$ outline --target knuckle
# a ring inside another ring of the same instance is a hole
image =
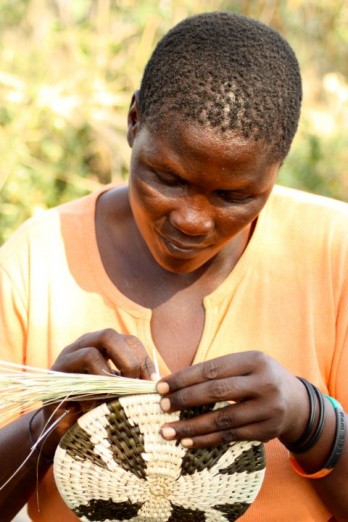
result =
[[[211,399],[214,400],[220,400],[226,398],[228,394],[228,386],[225,380],[217,380],[211,382],[209,388],[209,394]]]
[[[181,438],[185,438],[187,437],[189,438],[195,435],[193,427],[191,424],[192,423],[186,423],[180,426],[180,434]]]
[[[139,340],[136,336],[132,335],[127,335],[126,337],[125,335],[125,340],[129,346],[137,348],[137,347],[141,346],[141,344]]]
[[[273,404],[271,408],[271,417],[275,419],[281,419],[283,418],[286,411],[285,405],[284,405],[282,401],[278,401],[274,403]]]
[[[187,394],[185,390],[177,390],[174,395],[173,393],[173,397],[171,400],[172,403],[179,407],[180,410],[183,407],[187,406],[188,400]]]
[[[62,351],[60,355],[81,349],[85,347],[86,347],[86,343],[88,346],[88,340],[90,336],[90,333],[85,333],[78,338],[72,343],[71,343],[65,347]]]
[[[272,394],[278,393],[279,388],[277,380],[276,381],[276,376],[273,376],[271,372],[271,378],[266,380],[268,381],[264,383],[265,388],[268,393],[274,395]]]
[[[251,358],[252,356],[252,361],[254,362],[254,366],[257,368],[263,368],[268,362],[268,358],[270,357],[263,352],[258,350],[254,350],[250,352]]]
[[[90,333],[88,332],[79,337],[75,342],[70,344],[69,346],[73,346],[75,345],[80,348],[85,346],[86,339],[88,339],[90,335]]]
[[[167,379],[166,379],[170,387],[170,391],[175,394],[179,393],[179,391],[184,389],[187,385],[186,381],[184,377],[180,371],[178,372],[173,374]],[[151,360],[151,364],[153,365],[153,363]]]
[[[120,336],[114,329],[110,328],[106,328],[100,332],[101,337],[101,341],[104,343],[114,342],[118,340]]]
[[[270,401],[277,407],[285,407],[289,399],[286,395],[283,384],[279,375],[276,371],[272,370],[268,372],[264,379],[260,382],[259,395]]]
[[[233,430],[225,430],[221,432],[221,439],[222,443],[225,443],[236,442],[237,440],[236,436]]]
[[[181,389],[185,388],[186,384],[185,379],[180,371],[179,373],[175,375],[175,376],[171,381],[170,387],[174,390]]]
[[[213,380],[217,378],[218,377],[219,369],[216,360],[212,359],[213,360],[206,361],[202,366],[201,372],[203,380]]]
[[[100,359],[100,355],[99,351],[95,348],[91,347],[87,348],[83,348],[83,359],[85,371],[88,371],[88,369],[94,366]]]
[[[231,427],[232,423],[232,419],[230,414],[226,411],[222,411],[217,414],[215,420],[215,424],[218,429],[225,430]]]
[[[136,376],[140,375],[141,369],[141,368],[140,364],[136,361],[129,361],[127,365],[127,374],[128,374],[132,376]]]

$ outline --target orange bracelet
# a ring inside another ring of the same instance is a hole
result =
[[[341,404],[335,399],[329,396],[325,395],[334,408],[336,419],[336,430],[334,442],[329,456],[323,468],[317,472],[309,474],[304,471],[297,461],[294,455],[290,452],[290,463],[294,471],[299,475],[305,478],[314,479],[319,479],[328,475],[332,472],[341,456],[344,446],[346,430],[345,423],[345,416]]]
[[[319,479],[324,477],[328,475],[332,472],[334,468],[329,469],[325,468],[322,469],[317,472],[310,474],[306,473],[299,464],[294,456],[290,453],[290,463],[293,469],[296,473],[302,477],[312,479]]]

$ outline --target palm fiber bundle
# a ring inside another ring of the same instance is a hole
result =
[[[0,360],[0,427],[22,414],[33,410],[43,405],[57,404],[66,400],[94,400],[104,398],[111,398],[122,395],[149,393],[156,392],[156,382],[111,375],[101,375],[66,373],[15,364]]]

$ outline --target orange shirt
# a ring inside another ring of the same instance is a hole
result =
[[[303,376],[337,399],[348,409],[348,269],[348,205],[340,202],[276,186],[259,217],[254,234],[235,268],[220,287],[204,299],[206,315],[204,330],[194,363],[225,354],[255,349],[268,353],[295,374]],[[131,301],[117,290],[106,274],[97,247],[94,218],[97,193],[48,211],[24,224],[0,250],[0,358],[33,366],[50,367],[62,349],[86,332],[111,327],[121,332],[137,335],[152,356],[154,344],[151,334],[151,311]],[[266,444],[267,460],[266,476],[259,497],[240,520],[244,522],[327,522],[330,514],[312,488],[311,482],[296,475],[290,467],[286,450],[277,440]],[[78,520],[59,497],[50,471],[39,487],[39,511],[36,505],[36,495],[30,502],[30,516],[34,522],[70,522]],[[160,370],[163,375],[169,372],[159,355]]]

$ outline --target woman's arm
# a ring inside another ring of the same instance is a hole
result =
[[[32,444],[29,433],[29,424],[33,413],[25,415],[14,422],[6,426],[0,430],[0,487],[2,488],[0,492],[0,502],[1,520],[4,522],[10,522],[18,512],[26,503],[35,489],[38,481],[40,481],[50,466],[44,457],[38,460],[38,454],[36,451],[22,468],[21,466],[30,453]],[[9,481],[7,485],[2,487],[8,479]],[[11,478],[11,477],[18,469],[19,471]]]
[[[58,409],[54,406],[47,406],[36,413],[27,414],[0,430],[0,502],[1,522],[9,522],[28,500],[47,471],[61,437],[76,421],[86,408],[86,403],[76,403],[71,401],[60,405]],[[86,373],[102,375],[112,372],[110,360],[124,376],[136,378],[150,379],[155,370],[154,366],[147,354],[145,349],[138,339],[133,336],[119,334],[110,328],[102,331],[86,334],[63,350],[52,367],[53,370],[74,373]],[[33,442],[37,441],[43,431],[52,422],[59,418],[67,409],[69,411],[50,434],[22,467],[20,467],[30,453]],[[2,487],[7,482],[6,486]]]
[[[270,357],[260,352],[251,351],[243,353],[227,355],[187,368],[162,379],[158,385],[158,391],[164,396],[160,404],[165,412],[182,410],[188,407],[224,401],[232,401],[232,404],[189,420],[183,420],[163,426],[162,431],[164,438],[181,440],[183,445],[192,448],[210,446],[225,442],[244,440],[257,440],[266,442],[277,437],[285,445],[298,440],[305,431],[310,414],[310,401],[303,383]],[[348,521],[348,436],[347,434],[341,456],[333,471],[322,479],[309,479],[325,504],[339,522]],[[323,467],[332,449],[336,430],[335,410],[329,400],[325,399],[325,412],[323,430],[318,442],[306,453],[296,454],[298,463],[309,474],[316,472]],[[319,408],[317,403],[314,427],[318,423]],[[347,415],[345,421],[347,426]]]

